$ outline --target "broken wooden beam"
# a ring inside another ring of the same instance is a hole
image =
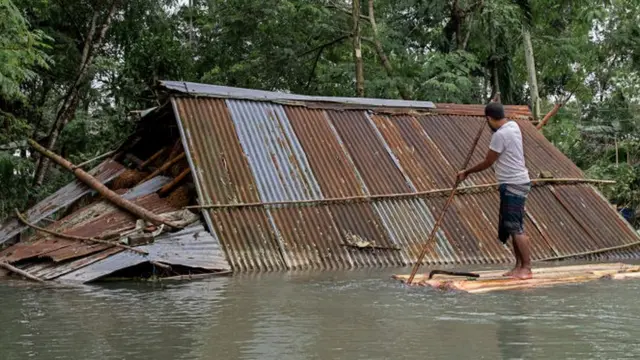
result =
[[[191,168],[187,168],[169,183],[165,185],[160,189],[159,194],[163,195],[169,192],[178,184],[191,172]]]
[[[70,171],[81,181],[102,195],[109,201],[126,211],[135,215],[156,225],[164,224],[173,228],[180,228],[162,218],[156,214],[120,196],[116,193],[97,180],[91,175],[82,169],[74,168],[72,163],[58,155],[46,149],[35,141],[29,138],[28,142],[34,149],[55,162],[59,165]]]
[[[182,152],[177,156],[167,162],[144,179],[140,182],[143,183],[151,179],[160,174],[168,169],[177,162],[181,160],[186,156],[185,152]]]
[[[138,166],[138,170],[144,170],[147,166],[158,158],[165,152],[167,148],[165,147],[162,148]]]
[[[18,268],[13,266],[6,262],[0,262],[0,267],[1,267],[11,272],[15,273],[24,277],[28,279],[43,283],[45,282],[44,280]]]

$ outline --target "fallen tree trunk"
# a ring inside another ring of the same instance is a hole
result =
[[[108,188],[89,174],[83,170],[78,168],[74,169],[74,165],[70,162],[58,155],[46,149],[35,141],[29,138],[28,142],[33,148],[44,156],[52,160],[61,166],[72,172],[78,179],[99,193],[109,201],[126,211],[135,215],[156,225],[164,224],[172,228],[182,228],[164,220],[158,215],[131,202],[123,198]]]

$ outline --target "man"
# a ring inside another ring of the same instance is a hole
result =
[[[508,239],[512,236],[516,263],[515,267],[503,275],[521,279],[530,279],[532,275],[531,269],[529,240],[524,231],[525,202],[531,186],[528,171],[525,165],[522,137],[518,124],[505,118],[503,105],[497,103],[490,103],[485,108],[485,114],[489,127],[493,133],[487,154],[484,160],[477,165],[459,172],[457,176],[460,182],[465,180],[468,175],[486,170],[493,165],[496,176],[499,183],[500,201],[498,233],[500,241],[506,245]]]

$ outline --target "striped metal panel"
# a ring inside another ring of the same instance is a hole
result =
[[[223,253],[218,240],[203,228],[202,224],[194,224],[176,233],[166,233],[155,239],[154,243],[137,248],[147,252],[146,256],[127,251],[121,251],[114,255],[59,277],[59,281],[74,282],[90,282],[113,273],[117,271],[150,261],[155,261],[175,265],[179,265],[210,270],[229,270],[230,267]]]
[[[322,199],[319,187],[310,169],[308,162],[299,142],[295,135],[282,106],[272,104],[233,100],[227,100],[227,104],[241,144],[247,157],[257,183],[262,202]]]
[[[452,115],[443,111],[430,115],[381,115],[359,110],[324,110],[243,100],[193,99],[177,98],[175,102],[187,146],[203,203],[238,203],[317,199],[424,191],[449,187],[455,173],[461,166],[478,129],[485,121],[476,108],[456,107]],[[448,194],[441,196],[418,199],[393,199],[370,202],[351,202],[298,206],[274,205],[246,208],[205,210],[234,270],[321,269],[404,265],[414,263]],[[549,186],[534,188],[527,204],[526,229],[532,240],[532,257],[537,259],[576,254],[606,246],[634,242],[638,237],[621,223],[613,210],[607,207],[597,192],[572,185],[558,185],[554,194]],[[436,242],[428,252],[425,264],[479,264],[512,262],[514,255],[497,240],[498,196],[496,191],[458,195],[445,217]],[[558,177],[583,177],[582,173],[527,122],[519,122],[523,132],[527,162],[532,178],[541,170],[551,171]],[[600,224],[613,224],[614,230],[585,230],[585,224],[576,219],[578,210],[603,219]],[[489,143],[491,132],[485,128],[471,163],[482,161]],[[465,184],[494,183],[495,177],[490,170],[469,178]],[[358,241],[370,242],[379,248],[363,249],[348,245]],[[577,190],[581,200],[563,200]],[[614,256],[626,256],[629,252],[619,251]],[[582,207],[583,202],[596,210]]]

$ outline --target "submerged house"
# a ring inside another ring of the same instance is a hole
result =
[[[59,233],[101,238],[115,233],[131,246],[136,244],[130,233],[148,240],[140,246],[147,254],[109,245],[60,239],[54,235],[28,235],[0,252],[0,259],[46,280],[92,281],[109,276],[126,276],[136,273],[163,276],[178,276],[245,271],[264,271],[294,269],[336,269],[414,264],[452,187],[454,174],[461,167],[479,128],[485,125],[482,105],[459,105],[414,101],[306,96],[183,82],[161,81],[161,106],[143,113],[138,128],[117,154],[92,170],[93,176],[118,194],[155,213],[179,218],[189,225],[177,232],[150,226],[98,196],[82,183],[73,182],[25,213],[27,220]],[[577,167],[534,128],[527,106],[506,106],[507,117],[518,122],[523,131],[526,161],[532,179],[550,178],[535,182],[527,208],[526,228],[532,239],[533,260],[581,258],[614,260],[637,257],[640,240],[636,232],[608,203]],[[425,264],[494,264],[514,261],[512,253],[497,241],[497,210],[499,199],[492,170],[467,179],[447,212],[436,240],[424,259]],[[0,226],[0,243],[13,241],[29,227],[17,219],[10,219]],[[488,146],[490,132],[485,128],[471,161],[481,161]],[[58,212],[57,220],[44,220]]]

